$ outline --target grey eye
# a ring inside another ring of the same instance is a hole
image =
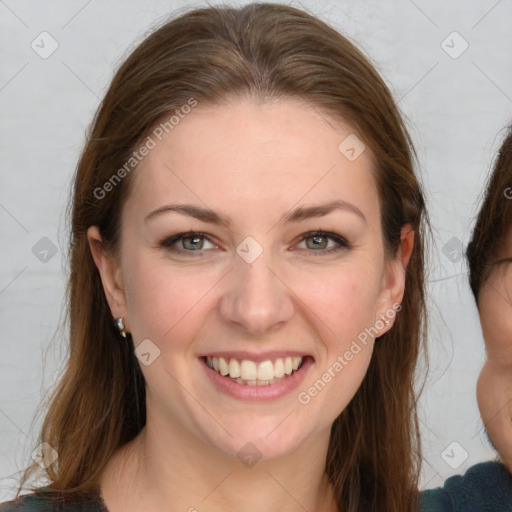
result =
[[[304,240],[306,240],[306,244],[309,249],[323,249],[327,248],[329,240],[327,236],[321,235],[314,235],[316,236],[309,237]],[[311,241],[312,243],[310,244],[307,242]]]
[[[186,249],[192,250],[197,249],[203,249],[204,239],[204,237],[196,235],[192,236],[186,237],[181,238],[183,248]]]

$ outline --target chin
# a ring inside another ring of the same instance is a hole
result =
[[[288,422],[282,418],[269,419],[271,418],[257,420],[249,419],[245,421],[236,421],[236,426],[232,424],[226,428],[231,435],[226,434],[216,439],[209,438],[208,441],[219,450],[230,457],[234,456],[242,461],[247,457],[251,460],[272,460],[287,456],[303,445],[306,433],[293,431]]]

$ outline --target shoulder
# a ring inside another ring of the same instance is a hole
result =
[[[80,497],[63,497],[62,494],[57,494],[42,488],[32,493],[20,496],[13,500],[6,502],[0,504],[0,512],[106,512],[100,496],[94,492]]]
[[[425,491],[421,494],[420,503],[420,512],[462,512],[466,511],[477,512],[489,512],[493,511],[512,512],[512,478],[504,466],[497,462],[485,462],[473,466],[463,475],[458,475],[448,478],[442,487]]]
[[[14,512],[48,510],[45,505],[42,499],[33,494],[21,496],[11,501],[5,502],[0,504],[0,512]]]

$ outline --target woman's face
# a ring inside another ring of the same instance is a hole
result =
[[[292,100],[259,103],[242,99],[210,107],[200,104],[152,148],[132,175],[131,192],[123,209],[119,261],[95,255],[114,317],[121,316],[143,356],[141,367],[146,381],[148,423],[155,431],[176,433],[198,445],[214,447],[231,456],[242,450],[253,450],[269,459],[282,456],[315,439],[328,440],[332,423],[353,397],[367,370],[374,344],[369,332],[379,336],[392,327],[396,304],[401,301],[404,284],[404,258],[387,259],[384,252],[378,196],[371,169],[370,150],[363,150],[349,125],[329,121],[306,103]],[[410,234],[404,250],[405,260],[413,245]],[[90,229],[91,246],[99,235]],[[387,326],[380,316],[390,318]]]
[[[488,434],[508,469],[512,472],[512,227],[506,237],[493,270],[481,289],[479,295],[479,311],[483,334],[486,346],[487,358],[478,380],[477,389],[477,397],[482,418]]]

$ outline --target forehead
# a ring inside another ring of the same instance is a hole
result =
[[[348,123],[331,119],[304,101],[291,99],[260,102],[239,99],[233,102],[213,105],[198,105],[159,139],[152,134],[155,144],[133,173],[131,201],[157,203],[179,199],[184,195],[188,199],[229,210],[238,207],[289,207],[301,201],[308,202],[341,198],[366,203],[366,209],[379,208],[371,153]],[[354,151],[347,153],[347,146],[361,154],[353,160]]]

